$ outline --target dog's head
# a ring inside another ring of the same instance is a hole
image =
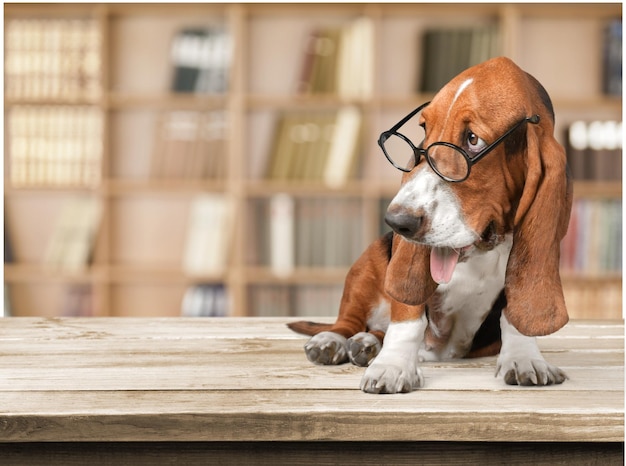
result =
[[[505,235],[513,234],[513,243],[506,271],[505,288],[508,304],[505,312],[510,322],[522,333],[533,335],[552,333],[568,321],[559,274],[559,244],[567,230],[572,198],[571,184],[567,175],[565,151],[554,138],[554,112],[548,94],[538,81],[506,58],[496,58],[468,69],[450,81],[407,125],[418,124],[424,128],[424,141],[415,141],[421,154],[416,165],[407,167],[399,191],[388,208],[386,220],[402,238],[388,270],[385,288],[393,298],[408,304],[424,303],[440,283],[449,282],[457,261],[493,248],[504,240]],[[420,283],[419,288],[406,284],[406,280]],[[412,264],[406,265],[406,256],[412,257]]]

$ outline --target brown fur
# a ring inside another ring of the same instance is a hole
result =
[[[450,184],[461,205],[468,224],[474,231],[482,232],[492,226],[496,235],[513,234],[513,244],[506,270],[505,291],[507,304],[503,312],[507,318],[521,333],[532,336],[549,334],[561,328],[568,320],[559,273],[559,245],[567,229],[572,199],[572,185],[567,175],[565,153],[554,137],[554,117],[548,94],[538,82],[507,58],[497,58],[468,69],[455,78],[438,93],[421,115],[427,124],[426,146],[438,140],[460,144],[464,127],[471,123],[471,129],[487,140],[493,140],[522,118],[537,114],[541,117],[538,125],[525,124],[506,144],[501,145],[472,168],[471,175],[465,182]],[[453,324],[438,312],[437,286],[430,276],[429,265],[430,248],[407,241],[394,234],[392,246],[389,235],[375,241],[354,264],[347,276],[337,321],[331,325],[297,322],[289,325],[293,330],[310,335],[325,331],[333,331],[348,338],[367,329],[368,312],[383,298],[391,301],[391,321],[404,321],[419,318],[428,306],[432,328],[426,330],[425,343],[432,346],[443,346]],[[471,87],[461,94],[455,104],[454,119],[444,126],[445,117],[460,84],[470,77],[474,80]],[[471,355],[495,354],[499,349],[499,342],[491,342],[485,347],[472,350]],[[403,183],[410,179],[411,173],[403,175]],[[381,341],[384,332],[375,332]]]

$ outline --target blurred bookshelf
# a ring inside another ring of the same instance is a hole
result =
[[[621,4],[203,4],[5,4],[5,309],[15,316],[63,316],[335,315],[349,264],[384,230],[383,213],[401,178],[377,150],[377,134],[433,95],[433,91],[460,69],[495,55],[508,55],[545,85],[555,104],[558,138],[566,148],[576,178],[574,215],[563,249],[562,280],[572,318],[621,318],[621,137],[621,64]],[[450,50],[448,63],[435,61],[441,50]]]

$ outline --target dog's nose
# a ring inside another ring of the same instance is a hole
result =
[[[411,213],[407,212],[406,210],[400,209],[389,208],[386,213],[385,218],[385,222],[397,233],[405,237],[415,239],[424,224],[424,216],[419,214]]]

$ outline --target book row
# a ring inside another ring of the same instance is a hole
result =
[[[101,74],[101,45],[102,39],[98,23],[95,19],[30,18],[26,19],[10,19],[5,24],[5,97],[16,99],[82,99],[97,100],[102,94]]]
[[[362,204],[358,199],[309,199],[280,194],[251,202],[248,207],[249,230],[256,232],[249,236],[246,263],[254,267],[269,267],[276,276],[289,276],[298,268],[338,269],[350,267],[364,251]],[[567,234],[561,245],[561,266],[564,271],[585,275],[595,275],[620,273],[622,268],[622,200],[576,199],[573,206]],[[229,264],[233,228],[232,201],[226,196],[219,194],[203,194],[193,198],[190,205],[187,230],[180,269],[188,276],[216,276],[224,273]],[[49,269],[82,272],[90,264],[102,214],[101,200],[91,196],[70,197],[60,208],[41,263]],[[4,247],[5,263],[15,260],[11,245],[11,238],[5,222]]]
[[[568,231],[561,245],[561,269],[566,271],[590,275],[606,273],[619,273],[622,269],[622,201],[616,200],[577,199],[573,204]]]
[[[342,26],[317,28],[310,31],[307,37],[300,70],[298,86],[298,92],[304,94],[331,94],[346,98],[366,98],[372,95],[373,85],[373,53],[374,47],[373,24],[370,19],[362,17]]]
[[[178,111],[169,112],[161,115],[157,123],[156,137],[152,159],[151,177],[155,179],[222,179],[226,176],[227,154],[227,113],[221,110],[208,112]]]
[[[73,273],[84,272],[92,261],[94,247],[102,217],[102,203],[100,199],[92,196],[76,195],[69,198],[62,204],[52,226],[51,235],[47,238],[41,238],[47,243],[40,263],[44,268],[53,271],[63,271]],[[21,260],[15,254],[13,240],[20,240],[11,234],[5,217],[4,230],[4,264]]]
[[[275,274],[280,276],[289,275],[296,267],[317,268],[349,267],[360,255],[364,250],[362,204],[357,199],[297,199],[285,194],[278,194],[267,200],[260,200],[251,204],[249,217],[253,223],[254,234],[247,263],[254,265],[269,266]]]
[[[416,88],[418,92],[433,93],[437,92],[452,78],[467,68],[499,55],[500,41],[498,28],[493,25],[470,28],[435,28],[426,30],[418,40],[421,45],[422,55],[420,79]]]
[[[185,292],[182,303],[181,314],[184,317],[223,317],[228,315],[229,304],[226,288],[223,284],[198,284],[189,287]]]
[[[84,271],[91,261],[93,249],[102,214],[102,205],[99,199],[86,196],[77,196],[65,202],[58,216],[51,236],[48,243],[43,261],[44,266],[53,270],[61,270],[73,272]]]
[[[259,317],[290,316],[312,317],[317,316],[332,316],[337,314],[343,292],[343,285],[296,285],[290,286],[273,285],[269,286],[252,286],[249,291],[250,315]]]
[[[171,61],[173,69],[173,75],[171,88],[173,92],[190,93],[219,94],[227,92],[229,88],[229,73],[232,56],[232,43],[230,33],[220,25],[215,27],[193,28],[186,28],[178,32],[172,41],[171,50]]]
[[[578,283],[564,287],[565,300],[568,312],[571,319],[577,318],[582,319],[614,319],[619,316],[623,316],[623,311],[622,286],[621,281],[616,281],[612,280],[599,283]]]
[[[103,152],[103,112],[95,106],[12,106],[8,118],[8,146],[10,158],[10,183],[17,187],[55,185],[89,187],[97,186],[101,179],[101,164]]]
[[[287,111],[279,116],[275,129],[266,171],[266,178],[272,180],[295,180],[320,181],[331,187],[338,187],[343,185],[354,176],[362,126],[362,115],[358,107],[346,106],[334,111]]]
[[[581,180],[612,181],[621,180],[622,174],[622,145],[623,131],[622,122],[612,121],[574,121],[566,130],[566,149],[568,162],[573,178]]]
[[[622,97],[622,62],[623,58],[622,47],[623,42],[622,33],[622,19],[614,19],[609,22],[605,29],[604,37],[603,74],[603,90],[605,94]]]
[[[94,308],[94,294],[92,286],[88,284],[75,283],[63,287],[60,292],[58,302],[51,305],[51,310],[54,310],[55,315],[62,317],[92,317],[95,315]],[[18,316],[21,315],[19,306],[15,306],[13,294],[13,288],[5,282],[4,287],[4,317]]]

